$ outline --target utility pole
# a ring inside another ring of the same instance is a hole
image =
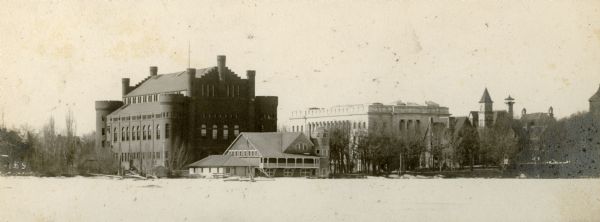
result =
[[[191,68],[191,42],[192,41],[188,40],[188,68]]]

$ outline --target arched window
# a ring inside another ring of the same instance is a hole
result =
[[[156,138],[158,139],[162,138],[160,136],[160,126],[158,123],[156,126]]]
[[[212,139],[215,140],[216,140],[218,136],[217,134],[218,132],[217,125],[213,125],[212,132]]]
[[[126,127],[126,128],[125,132],[126,136],[125,140],[128,141],[129,141],[130,136],[129,131],[129,127]]]
[[[148,137],[147,135],[148,140],[151,140],[152,138],[152,128],[150,124],[147,128],[148,130]]]
[[[223,128],[223,139],[226,140],[228,139],[228,134],[229,130],[228,129],[228,125],[224,125]]]
[[[165,139],[168,139],[170,135],[170,124],[165,124]]]
[[[201,135],[202,137],[206,137],[207,130],[206,128],[206,124],[202,124],[201,127]]]
[[[143,126],[142,139],[145,140],[146,140],[147,134],[146,126]]]
[[[140,128],[138,125],[136,128],[136,140],[140,140]]]
[[[234,135],[236,138],[239,134],[239,125],[234,125]]]

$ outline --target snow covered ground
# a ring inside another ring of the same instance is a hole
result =
[[[274,181],[240,182],[226,182],[222,180],[192,179],[123,180],[106,178],[46,178],[24,177],[0,177],[0,221],[283,221],[486,221],[600,221],[600,179],[544,180],[524,179],[389,179],[382,178],[325,180],[296,178],[278,178]]]

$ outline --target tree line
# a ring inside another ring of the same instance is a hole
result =
[[[531,165],[541,169],[540,165],[555,168],[554,173],[564,177],[593,175],[598,176],[600,172],[600,117],[595,117],[589,113],[579,113],[557,120],[550,118],[538,125],[533,126],[527,121],[506,116],[498,116],[494,124],[487,127],[476,127],[469,121],[464,125],[457,123],[452,124],[463,126],[459,128],[433,124],[421,132],[392,134],[380,129],[372,129],[368,131],[358,131],[347,128],[335,127],[329,129],[330,166],[332,174],[362,173],[372,175],[388,175],[393,171],[443,170],[474,169],[474,167],[493,168],[503,170],[529,171],[524,166]],[[464,119],[458,121],[468,121]]]
[[[117,162],[110,150],[101,148],[95,147],[94,133],[92,133],[81,136],[76,136],[76,123],[70,110],[65,117],[65,131],[58,133],[56,127],[55,120],[51,116],[41,130],[37,131],[25,126],[18,129],[8,129],[4,128],[0,129],[0,150],[2,164],[0,170],[10,172],[31,173],[42,176],[62,176],[83,175],[91,173],[96,173],[115,174],[117,171]]]

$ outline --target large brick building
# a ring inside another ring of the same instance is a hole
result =
[[[255,96],[255,71],[247,70],[245,80],[226,67],[226,56],[217,56],[217,66],[200,69],[189,68],[185,71],[166,74],[158,74],[158,67],[150,67],[149,76],[131,87],[129,78],[122,78],[122,101],[96,101],[96,145],[112,149],[124,168],[134,167],[145,172],[150,172],[154,167],[164,166],[173,147],[187,147],[191,152],[192,159],[199,159],[208,155],[222,153],[232,141],[242,132],[275,132],[277,124],[277,96]]]

